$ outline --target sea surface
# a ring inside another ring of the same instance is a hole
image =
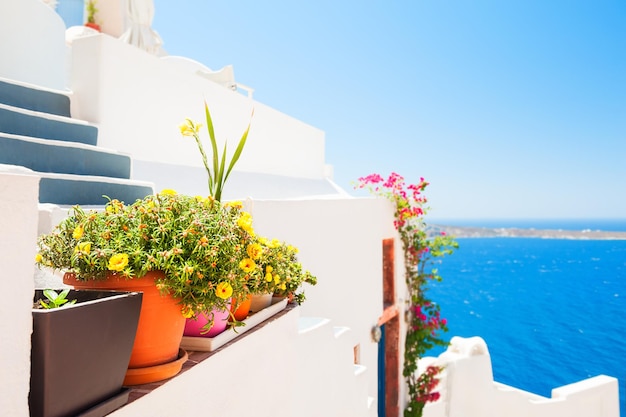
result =
[[[449,330],[445,335],[446,340],[456,335],[464,337],[480,336],[487,342],[496,381],[550,398],[551,389],[602,374],[619,378],[620,410],[626,410],[626,240],[573,240],[503,237],[458,239],[460,249],[437,266],[444,281],[431,285],[429,297],[440,304],[442,316],[448,318]],[[578,221],[457,221],[449,224],[485,227],[524,227],[541,229],[626,231],[626,220]],[[428,354],[437,355],[443,349],[436,349]]]

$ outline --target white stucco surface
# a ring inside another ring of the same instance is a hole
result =
[[[489,350],[483,339],[477,336],[467,338],[453,337],[447,350],[437,358],[425,358],[419,363],[422,369],[431,364],[445,367],[438,387],[441,397],[439,401],[427,404],[424,410],[424,417],[553,417],[557,416],[620,417],[619,406],[618,379],[604,375],[600,375],[554,389],[550,398],[545,397],[502,384],[494,381]]]
[[[0,5],[0,67],[0,77],[14,79],[44,87],[63,90],[67,88],[67,49],[65,43],[65,26],[60,16],[40,0],[1,0]],[[45,33],[47,36],[38,36],[37,33]]]
[[[206,126],[201,131],[205,149],[210,154],[210,144],[204,116],[204,101],[210,108],[220,153],[227,140],[230,156],[235,149],[239,140],[250,122],[251,127],[245,150],[237,164],[236,170],[306,178],[322,178],[326,174],[324,132],[318,129],[198,75],[190,75],[187,70],[117,40],[106,34],[77,39],[73,43],[71,88],[76,96],[72,114],[99,126],[98,145],[131,154],[135,159],[182,165],[203,166],[194,139],[182,137],[178,128],[185,118],[190,118]]]
[[[0,247],[0,265],[3,271],[1,277],[5,293],[0,304],[0,332],[3,336],[0,347],[0,415],[20,417],[28,415],[28,398],[30,375],[30,339],[32,328],[32,319],[31,312],[34,288],[33,278],[34,258],[36,252],[35,245],[37,234],[37,206],[39,177],[32,175],[0,171]]]

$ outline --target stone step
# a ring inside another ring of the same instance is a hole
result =
[[[70,92],[58,91],[19,82],[0,77],[0,103],[29,110],[69,117],[71,116],[70,101]]]
[[[104,205],[108,201],[107,197],[125,202],[127,204],[131,204],[137,200],[154,193],[154,188],[152,183],[134,180],[94,176],[48,173],[37,173],[40,177],[39,202],[61,205]]]
[[[87,176],[66,174],[40,173],[33,171],[21,166],[0,164],[0,172],[17,173],[25,175],[34,175],[40,177],[39,190],[39,203],[48,203],[63,206],[72,206],[78,204],[84,206],[104,206],[108,200],[105,196],[130,204],[154,192],[153,184],[148,182],[95,176]]]
[[[0,104],[0,132],[17,135],[28,136],[43,139],[49,139],[80,143],[95,146],[97,142],[98,129],[94,126],[86,122],[61,116],[24,109],[4,104]]]
[[[30,169],[39,172],[100,176],[129,179],[131,174],[131,160],[129,156],[110,150],[83,144],[47,139],[43,139],[5,133],[0,133],[0,164],[19,165]]]

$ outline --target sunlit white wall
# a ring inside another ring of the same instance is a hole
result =
[[[8,416],[28,416],[28,398],[30,378],[30,340],[32,329],[32,321],[31,310],[33,301],[34,287],[33,275],[38,213],[37,209],[39,176],[0,172],[0,248],[0,262],[2,283],[5,293],[3,300],[0,304],[0,333],[4,336],[0,348],[0,393],[0,414]]]

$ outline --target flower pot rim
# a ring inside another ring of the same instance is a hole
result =
[[[31,309],[34,314],[49,314],[58,311],[79,308],[83,308],[86,306],[103,302],[105,300],[118,299],[140,295],[142,293],[135,291],[121,291],[111,290],[89,289],[70,289],[67,299],[72,299],[72,294],[77,295],[76,293],[85,294],[100,294],[104,296],[87,300],[77,300],[77,302],[73,304],[61,306],[62,307],[48,309],[44,308],[33,308]],[[34,295],[34,299],[44,299],[44,297],[37,297],[38,292],[44,289],[36,289]],[[52,289],[56,291],[61,291],[64,289]]]

